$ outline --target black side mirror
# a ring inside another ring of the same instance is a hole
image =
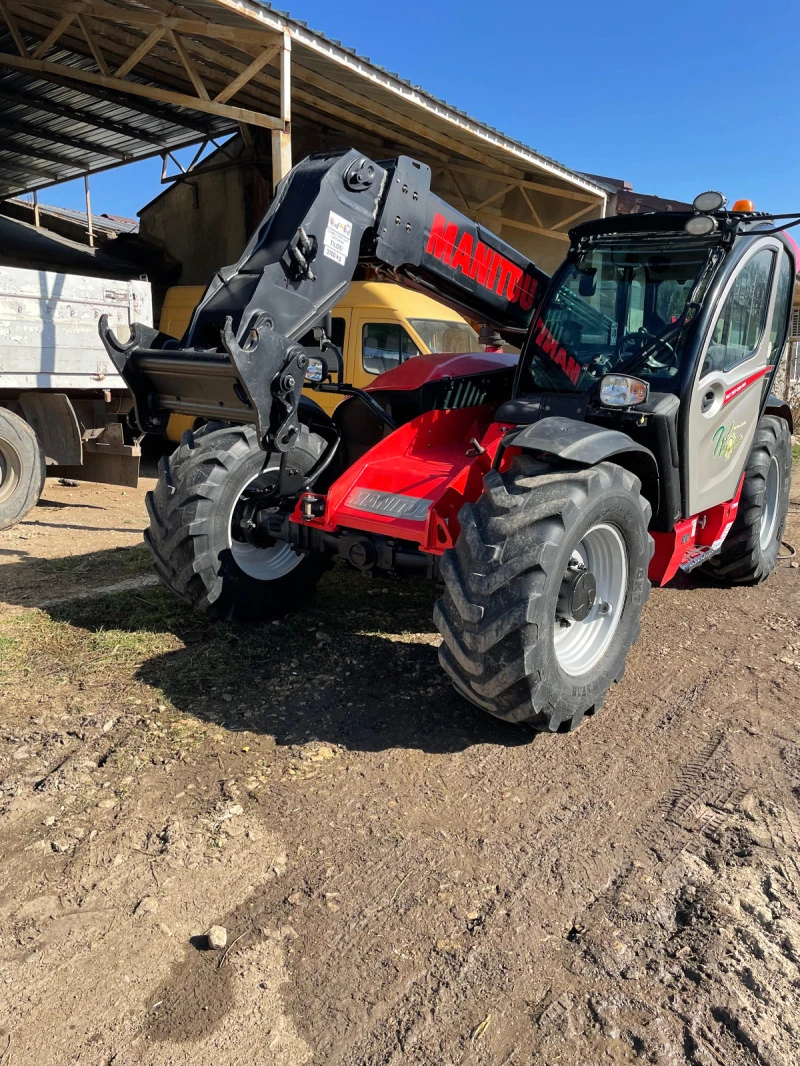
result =
[[[596,291],[596,270],[592,268],[580,271],[579,288],[579,294],[583,297],[590,297],[594,295]]]

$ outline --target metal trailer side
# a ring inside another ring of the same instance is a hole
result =
[[[140,449],[126,422],[133,401],[98,337],[98,320],[105,314],[125,336],[134,321],[152,322],[151,284],[143,280],[128,281],[5,266],[0,266],[0,526],[6,526],[23,517],[9,497],[16,493],[24,510],[36,502],[40,489],[30,488],[23,502],[19,489],[33,473],[25,468],[43,459],[47,473],[93,481],[134,486],[138,483]],[[19,419],[33,430],[42,456],[32,456],[13,442],[13,429],[20,430]]]

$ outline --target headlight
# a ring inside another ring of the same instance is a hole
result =
[[[722,193],[718,191],[707,191],[696,196],[693,202],[693,206],[697,212],[707,214],[715,212],[719,210],[724,206],[726,199]]]
[[[305,381],[311,383],[318,383],[322,381],[324,376],[325,368],[322,359],[311,357],[310,356],[308,366],[305,373]]]
[[[717,222],[715,218],[709,215],[703,214],[698,214],[689,218],[684,225],[684,230],[689,234],[695,236],[705,236],[714,232],[717,228]]]
[[[611,407],[624,407],[633,406],[643,403],[647,400],[649,392],[649,385],[641,379],[632,376],[611,374],[603,377],[600,384],[600,400],[603,405]]]

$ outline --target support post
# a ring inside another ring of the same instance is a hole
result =
[[[91,204],[89,176],[87,172],[84,177],[85,187],[85,199],[87,215],[88,229],[88,238],[90,247],[94,248],[94,239]]]
[[[291,139],[291,39],[289,33],[284,33],[280,57],[280,96],[282,129],[272,131],[272,152],[273,192],[281,179],[291,170],[292,164]]]
[[[34,224],[36,229],[40,228],[40,215],[38,198],[38,194],[37,190],[33,190],[33,204]]]

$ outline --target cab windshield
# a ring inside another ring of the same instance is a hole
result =
[[[648,379],[655,390],[670,391],[677,388],[686,325],[695,315],[713,269],[715,241],[683,236],[612,237],[589,245],[569,261],[546,301],[529,337],[523,357],[523,387],[530,390],[587,391],[607,372],[624,372]]]
[[[453,320],[410,318],[408,321],[431,353],[467,353],[480,351],[479,335],[466,323]]]

